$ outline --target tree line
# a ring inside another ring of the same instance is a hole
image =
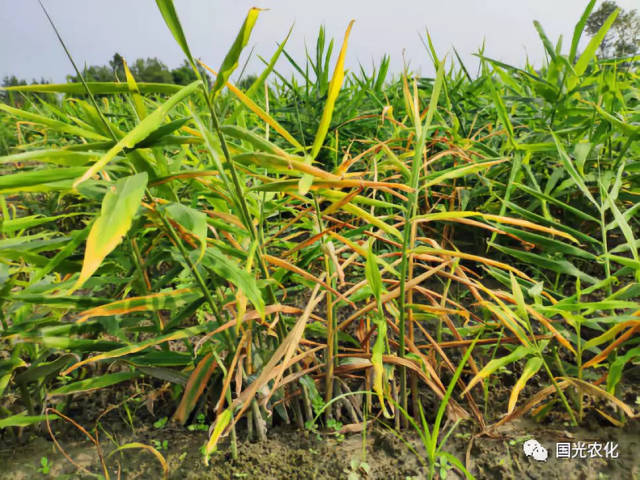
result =
[[[177,68],[169,69],[166,64],[154,56],[153,58],[139,58],[127,66],[138,82],[169,83],[184,85],[188,84],[196,80],[196,76],[191,67],[186,60]],[[114,80],[125,81],[124,58],[116,52],[106,65],[94,65],[86,67],[82,70],[82,75],[86,81],[97,82],[113,82]],[[27,85],[27,81],[12,75],[3,77],[2,86],[10,86]],[[67,82],[79,82],[80,78],[76,75],[66,75]],[[44,78],[38,81],[34,79],[31,83],[50,83]]]
[[[602,58],[621,57],[627,57],[635,55],[640,51],[640,16],[636,10],[625,10],[621,9],[619,14],[601,44],[598,52]],[[196,76],[191,67],[186,60],[179,67],[171,69],[156,57],[150,58],[139,58],[127,65],[138,82],[168,83],[186,85],[196,80]],[[125,81],[123,58],[119,53],[115,53],[107,65],[95,65],[84,68],[83,75],[86,81],[100,82]],[[586,31],[590,36],[594,36],[612,12],[618,8],[615,2],[606,0],[602,3],[599,8],[591,13],[586,24]],[[13,75],[5,76],[1,83],[3,87],[9,86],[26,85],[27,81]],[[67,82],[80,82],[78,75],[67,75]],[[50,83],[43,79],[39,81],[34,79],[31,83]],[[7,96],[0,92],[1,100],[7,100]]]

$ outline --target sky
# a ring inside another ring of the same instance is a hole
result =
[[[452,53],[455,46],[469,70],[475,71],[478,62],[473,55],[485,41],[485,55],[521,67],[527,58],[537,67],[544,62],[544,52],[532,20],[538,20],[554,43],[563,34],[565,52],[569,47],[574,26],[588,2],[583,0],[227,0],[175,0],[175,4],[194,55],[213,67],[219,66],[251,6],[267,9],[261,13],[244,56],[254,47],[254,55],[248,65],[248,72],[259,72],[262,65],[256,55],[269,58],[292,24],[294,28],[286,49],[299,63],[304,61],[305,45],[313,52],[319,27],[325,24],[328,36],[336,39],[335,53],[338,49],[349,21],[355,19],[346,60],[347,67],[353,69],[361,65],[369,67],[385,54],[391,55],[391,71],[400,72],[405,58],[413,71],[425,75],[434,73],[430,59],[421,40],[428,28],[439,56]],[[167,28],[153,0],[42,0],[78,65],[105,65],[117,51],[130,62],[139,57],[157,57],[171,68],[181,65],[184,57]],[[9,74],[29,80],[42,78],[54,82],[63,82],[73,69],[36,0],[0,0],[0,79]],[[637,0],[617,0],[618,5],[625,9],[637,8]],[[292,71],[283,56],[276,68],[284,73]]]

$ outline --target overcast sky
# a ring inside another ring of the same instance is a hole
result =
[[[304,60],[305,43],[313,50],[319,25],[326,24],[328,34],[340,42],[350,18],[356,20],[350,40],[346,66],[353,68],[360,63],[367,66],[387,53],[391,55],[393,72],[401,70],[403,50],[413,69],[427,75],[432,73],[431,63],[419,37],[428,27],[439,55],[449,52],[454,45],[470,69],[477,65],[472,55],[486,39],[486,55],[521,67],[527,57],[536,65],[540,65],[544,58],[542,46],[532,22],[539,19],[554,44],[560,34],[564,36],[565,52],[569,47],[573,28],[587,3],[585,0],[276,0],[174,0],[193,53],[211,66],[218,66],[232,42],[249,8],[255,6],[270,9],[261,13],[245,54],[254,46],[257,54],[268,58],[294,22],[295,27],[287,48],[295,59]],[[171,68],[178,66],[184,58],[164,23],[153,0],[43,0],[78,65],[105,65],[116,50],[130,62],[139,57],[158,57]],[[36,0],[0,0],[0,78],[12,74],[28,80],[41,77],[54,82],[64,81],[72,68]],[[638,7],[637,0],[617,0],[620,7],[627,9]],[[285,59],[281,58],[277,68],[288,72]],[[257,71],[261,63],[251,62],[251,70]]]

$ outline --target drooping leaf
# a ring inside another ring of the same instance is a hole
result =
[[[115,249],[130,228],[133,219],[140,205],[147,183],[147,175],[145,172],[120,179],[109,189],[103,200],[100,215],[93,225],[88,235],[82,270],[78,279],[71,291],[78,289],[98,268],[106,256]]]
[[[225,84],[230,91],[250,110],[254,113],[268,125],[276,131],[292,145],[302,151],[303,149],[302,145],[278,122],[248,96],[230,82],[226,82]],[[216,72],[202,62],[200,63],[208,70],[215,74]]]
[[[149,445],[144,444],[139,442],[131,442],[119,446],[111,451],[108,456],[109,458],[114,454],[123,450],[133,449],[137,449],[146,450],[153,454],[156,459],[158,460],[161,465],[163,473],[163,479],[167,480],[169,473],[169,467],[165,459],[161,453],[155,448]]]
[[[525,386],[528,380],[536,374],[542,366],[543,362],[541,357],[535,356],[537,357],[531,357],[527,362],[520,377],[512,388],[509,400],[507,413],[511,413],[515,409],[519,394]]]
[[[198,335],[211,330],[215,327],[214,322],[208,322],[204,324],[186,328],[163,335],[153,337],[138,343],[129,345],[119,348],[111,349],[105,352],[85,359],[75,363],[61,373],[63,375],[67,375],[81,366],[103,360],[117,358],[134,353],[140,352],[150,347],[168,342],[174,340],[178,340]],[[72,344],[60,342],[57,348],[74,348]]]
[[[183,289],[173,290],[136,297],[131,297],[95,307],[80,313],[77,322],[80,323],[85,322],[91,318],[116,315],[123,315],[134,312],[149,311],[155,311],[163,309],[170,310],[192,301],[199,297],[198,293],[191,289]]]
[[[496,358],[487,363],[484,368],[479,371],[467,385],[466,389],[462,392],[461,396],[472,388],[479,382],[494,373],[500,368],[510,364],[522,358],[535,352],[535,347],[526,347],[522,345],[517,347],[509,354],[499,358]]]
[[[214,424],[212,433],[205,447],[204,458],[205,465],[208,465],[210,457],[217,449],[217,444],[221,435],[229,424],[233,417],[233,413],[231,408],[228,408],[218,415]]]
[[[179,404],[174,414],[174,419],[178,422],[182,424],[186,422],[189,415],[195,406],[198,400],[204,391],[210,378],[217,367],[217,363],[212,354],[206,354],[200,361],[190,376]]]

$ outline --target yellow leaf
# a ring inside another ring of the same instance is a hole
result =
[[[344,65],[349,35],[355,20],[352,20],[349,24],[345,34],[343,43],[334,71],[332,79],[329,85],[328,95],[312,148],[311,154],[311,158],[315,159],[320,151],[329,128],[336,100],[344,79]]]
[[[83,264],[80,276],[71,291],[78,289],[98,268],[106,256],[115,249],[131,226],[132,220],[142,200],[147,183],[147,174],[143,172],[138,174],[120,179],[110,187],[103,200],[100,215],[93,225],[88,235]]]
[[[250,98],[234,85],[230,82],[226,82],[225,85],[242,103],[275,130],[292,145],[300,150],[304,150],[304,147],[283,127],[271,116],[259,106]],[[206,69],[215,75],[218,73],[202,62],[198,62]]]
[[[520,377],[512,389],[508,405],[508,412],[509,414],[514,410],[519,394],[526,384],[526,383],[541,367],[543,362],[540,357],[532,357],[527,362]]]
[[[209,465],[209,459],[212,453],[214,453],[217,449],[217,444],[219,439],[223,432],[230,422],[232,418],[232,409],[226,409],[218,416],[214,424],[214,428],[212,433],[206,445],[205,450],[205,457],[204,459],[205,465]]]

